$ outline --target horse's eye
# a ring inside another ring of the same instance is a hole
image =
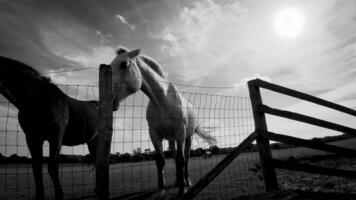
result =
[[[122,62],[120,65],[120,69],[123,70],[127,69],[128,65],[128,62],[126,61]]]

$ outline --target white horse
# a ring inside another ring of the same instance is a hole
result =
[[[182,95],[173,84],[166,80],[162,69],[158,63],[152,59],[146,56],[140,55],[140,49],[129,51],[125,48],[121,48],[117,51],[117,55],[111,64],[112,70],[112,79],[115,110],[120,102],[130,95],[141,89],[147,95],[150,100],[146,112],[146,118],[148,122],[150,137],[156,152],[156,161],[158,176],[158,185],[161,195],[166,195],[166,187],[164,175],[165,156],[164,158],[162,143],[163,139],[169,140],[170,149],[175,153],[176,173],[176,184],[179,188],[178,196],[181,196],[191,184],[188,175],[188,161],[192,138],[194,133],[201,137],[210,145],[214,145],[216,142],[215,138],[210,135],[199,126],[194,113],[192,104],[186,99]]]

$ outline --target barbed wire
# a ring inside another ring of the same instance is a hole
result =
[[[233,89],[242,88],[239,86],[206,86],[192,85],[184,84],[176,82],[168,81],[165,82],[169,82],[176,85],[185,87],[198,88],[214,89]]]
[[[68,69],[69,70],[54,71],[45,73],[43,74],[48,75],[58,73],[62,73],[75,71],[88,70],[93,70],[98,71],[98,69],[94,67],[80,67],[82,68]]]
[[[164,80],[160,80],[159,82],[167,83],[171,83],[176,85],[179,86],[193,88],[210,89],[234,89],[241,88],[241,86],[209,86],[193,85],[176,82],[172,81]],[[79,68],[66,70],[56,71],[44,73],[46,75],[54,74],[59,73],[63,73],[75,71],[90,70],[98,71],[98,69],[94,67],[83,67]]]

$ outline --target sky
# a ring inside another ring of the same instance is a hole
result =
[[[142,48],[143,53],[157,60],[163,68],[169,80],[175,83],[181,90],[198,93],[248,97],[246,81],[254,78],[258,78],[313,95],[352,108],[356,108],[356,1],[342,0],[222,0],[184,0],[180,1],[166,0],[123,0],[119,1],[109,0],[105,1],[83,0],[72,1],[66,0],[38,0],[34,1],[16,0],[8,1],[0,0],[0,55],[10,57],[29,64],[42,73],[50,76],[53,82],[58,84],[91,85],[98,85],[98,66],[102,63],[110,63],[118,46],[124,46],[130,49]],[[355,118],[311,104],[271,92],[263,91],[263,99],[266,104],[282,109],[294,111],[347,125],[355,128]],[[274,117],[268,116],[268,129],[307,138],[336,133],[308,126]],[[285,11],[290,14],[290,10],[296,10],[290,19],[280,14]],[[61,73],[52,73],[84,67],[88,69]],[[288,24],[292,24],[289,28],[299,28],[288,35]],[[276,25],[281,19],[283,25]],[[199,86],[188,87],[183,85]]]

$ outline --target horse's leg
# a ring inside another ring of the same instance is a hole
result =
[[[87,143],[88,148],[91,158],[91,164],[95,164],[96,160],[96,151],[97,139],[97,135],[95,138],[88,142]]]
[[[175,160],[176,166],[176,182],[179,188],[178,195],[179,196],[180,196],[185,193],[185,189],[184,170],[185,161],[184,152],[184,143],[185,143],[184,139],[177,141],[177,152]]]
[[[176,153],[175,142],[174,140],[170,140],[169,143],[169,150],[170,148],[172,158],[175,158],[176,157]]]
[[[88,142],[87,143],[87,144],[91,159],[90,164],[93,164],[91,165],[95,166],[96,160],[96,152],[97,140],[98,136],[95,137],[95,138]],[[97,189],[95,188],[94,190],[97,195]]]
[[[163,151],[163,147],[162,142],[163,139],[159,137],[157,132],[155,130],[151,129],[149,129],[151,141],[152,141],[155,150],[156,158],[156,164],[158,176],[158,186],[160,190],[164,190],[166,189],[166,185],[164,177],[164,173],[165,159]]]
[[[29,150],[31,154],[32,160],[32,167],[36,190],[36,200],[43,200],[44,198],[43,176],[42,171],[42,165],[43,151],[42,147],[43,143],[43,141],[34,140],[30,139],[27,135],[26,139]]]
[[[191,186],[191,180],[189,179],[189,175],[188,170],[189,172],[188,165],[188,160],[190,156],[190,152],[191,146],[192,137],[190,136],[186,138],[185,143],[185,147],[184,151],[185,159],[184,174],[185,182],[186,186]]]
[[[58,136],[59,137],[54,138],[49,141],[50,147],[49,152],[48,171],[54,185],[55,195],[56,200],[62,200],[63,198],[63,192],[62,188],[60,184],[59,177],[59,173],[58,158],[59,156],[62,143],[63,132],[60,132]]]

